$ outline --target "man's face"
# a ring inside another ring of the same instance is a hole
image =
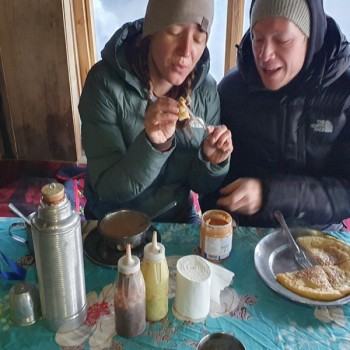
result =
[[[254,26],[252,30],[253,36],[253,49],[254,57],[258,72],[265,87],[270,90],[278,90],[286,85],[299,73],[303,66],[307,50],[307,38],[303,33],[293,22],[282,17],[270,17],[259,20]]]

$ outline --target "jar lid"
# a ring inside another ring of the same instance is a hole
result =
[[[163,244],[157,242],[157,232],[153,230],[152,242],[148,243],[144,248],[144,258],[148,260],[155,261],[159,261],[165,258],[165,248]]]
[[[64,189],[64,185],[59,183],[51,183],[42,187],[41,193],[42,195],[42,199],[44,203],[53,204],[55,204],[59,202],[64,199],[65,194]]]
[[[126,255],[125,255],[118,260],[118,272],[119,272],[126,275],[133,274],[139,271],[140,269],[140,260],[137,256],[131,255],[131,245],[127,243],[126,250]]]

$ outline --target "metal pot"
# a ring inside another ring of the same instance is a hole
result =
[[[146,214],[138,211],[125,209],[118,210],[114,212],[107,213],[102,220],[99,221],[97,226],[100,234],[103,236],[106,242],[112,249],[125,250],[126,244],[130,243],[132,248],[136,248],[145,242],[145,236],[151,225],[152,219],[159,216],[169,210],[177,204],[177,202],[173,201],[160,210],[151,217]]]
[[[236,338],[233,334],[227,333],[219,333],[215,333],[209,334],[202,338],[197,347],[197,350],[245,350],[245,347],[240,340]]]

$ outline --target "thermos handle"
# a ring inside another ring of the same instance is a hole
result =
[[[25,230],[25,224],[22,222],[14,222],[16,223],[12,223],[9,228],[9,236],[13,239],[23,244],[28,244],[28,240],[25,238],[17,235],[12,232],[12,230],[16,227],[20,226],[24,228]]]

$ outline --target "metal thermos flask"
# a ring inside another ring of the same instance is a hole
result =
[[[63,185],[58,183],[50,183],[41,189],[41,198],[38,210],[31,220],[33,240],[38,278],[39,291],[44,322],[47,328],[53,331],[67,332],[77,328],[86,320],[87,310],[85,284],[82,239],[80,217],[72,208],[70,202],[66,196]]]

